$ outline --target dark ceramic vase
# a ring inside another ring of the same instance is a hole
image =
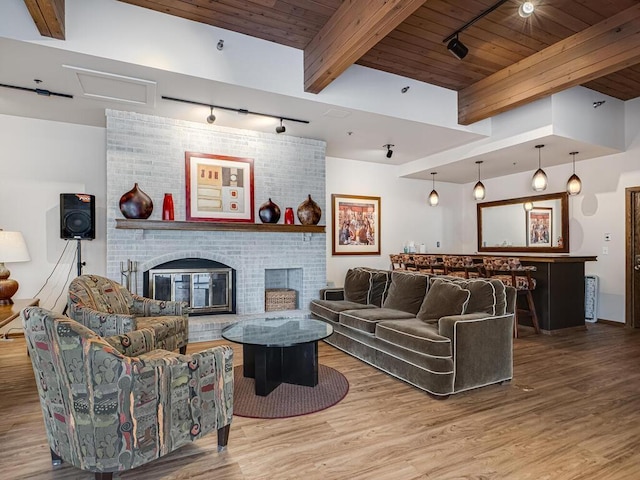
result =
[[[139,189],[138,184],[135,182],[133,189],[125,193],[121,198],[119,203],[120,209],[125,218],[132,219],[147,219],[151,214],[153,210],[153,203],[151,198],[146,193]]]
[[[320,206],[312,199],[310,194],[307,199],[298,206],[297,213],[298,218],[301,224],[306,225],[315,225],[319,223],[321,216],[322,212]]]
[[[276,204],[271,201],[270,197],[267,202],[263,203],[260,207],[259,212],[259,217],[263,223],[276,223],[279,221],[281,213],[280,208]]]

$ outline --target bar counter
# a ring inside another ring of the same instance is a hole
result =
[[[532,294],[541,330],[547,334],[556,334],[565,329],[585,329],[585,261],[597,261],[597,256],[547,255],[515,255],[501,254],[497,255],[461,254],[402,254],[398,255],[409,255],[413,256],[428,255],[435,255],[441,259],[442,255],[462,255],[470,257],[481,264],[483,257],[518,257],[524,266],[536,266],[536,271],[532,273],[532,277],[536,279],[536,287]],[[523,318],[520,325],[530,325],[527,318]]]

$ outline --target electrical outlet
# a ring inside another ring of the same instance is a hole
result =
[[[604,255],[608,255],[609,253],[609,248],[607,247],[603,247],[602,250],[602,254]]]

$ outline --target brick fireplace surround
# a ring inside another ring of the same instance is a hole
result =
[[[179,230],[117,230],[115,219],[124,218],[119,209],[119,198],[136,184],[154,200],[154,210],[150,219],[160,220],[164,193],[172,193],[175,206],[175,220],[185,220],[185,151],[252,158],[254,162],[255,217],[259,223],[258,208],[270,197],[284,211],[284,207],[297,207],[309,194],[324,209],[320,224],[326,224],[325,179],[325,143],[321,141],[214,126],[107,109],[107,276],[120,282],[120,264],[130,260],[138,262],[137,291],[141,293],[143,272],[168,261],[184,258],[201,258],[220,262],[236,270],[237,280],[237,315],[190,317],[190,341],[217,339],[222,324],[264,313],[265,288],[284,287],[298,290],[298,306],[303,310],[326,284],[326,234]],[[294,275],[273,275],[273,272],[302,272]],[[278,284],[278,278],[284,278],[289,284]],[[270,312],[270,316],[277,316],[278,312]]]

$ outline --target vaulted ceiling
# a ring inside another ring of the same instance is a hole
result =
[[[318,93],[353,63],[459,91],[459,123],[469,124],[576,85],[581,85],[624,101],[640,96],[640,3],[636,0],[535,0],[535,13],[526,19],[518,16],[519,0],[385,0],[120,0],[120,1],[304,50],[305,54],[305,91]],[[64,38],[64,0],[24,0],[42,35]],[[501,3],[496,9],[471,25],[460,34],[460,40],[469,48],[469,54],[461,61],[449,53],[443,40],[496,3]]]

